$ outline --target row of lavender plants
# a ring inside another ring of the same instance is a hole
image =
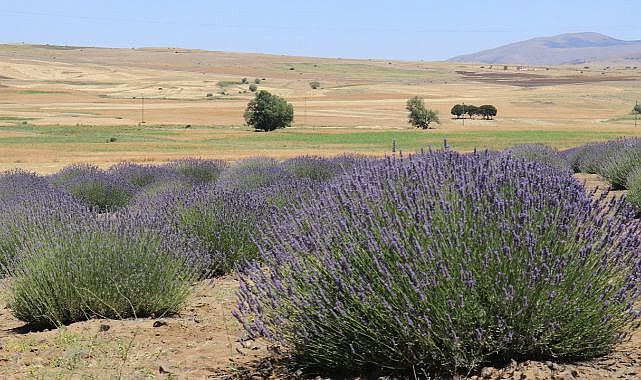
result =
[[[160,165],[119,164],[104,170],[92,165],[74,164],[48,177],[15,169],[0,175],[0,273],[7,278],[8,306],[18,318],[32,324],[50,327],[96,317],[107,318],[123,318],[167,315],[179,311],[190,294],[193,283],[201,279],[228,273],[244,260],[251,261],[259,255],[254,238],[264,217],[289,204],[289,198],[309,196],[323,182],[329,180],[357,162],[357,156],[341,156],[336,158],[302,157],[281,162],[266,158],[251,158],[230,165],[223,161],[187,159]]]
[[[604,142],[589,143],[581,146],[562,151],[558,151],[550,147],[540,144],[528,144],[518,145],[505,150],[504,153],[514,157],[536,161],[561,170],[567,170],[577,173],[598,174],[609,182],[612,190],[628,190],[626,197],[627,201],[637,209],[641,211],[641,138],[621,138]]]
[[[543,146],[518,146],[501,153],[461,154],[445,150],[375,160],[349,155],[332,158],[300,157],[281,162],[263,157],[234,162],[188,159],[157,166],[123,163],[104,170],[88,165],[74,165],[48,177],[15,170],[0,175],[0,262],[10,310],[21,320],[40,325],[56,326],[90,318],[121,318],[167,315],[180,311],[197,280],[234,271],[240,280],[236,316],[250,338],[267,337],[300,366],[320,372],[397,373],[466,372],[509,359],[548,358],[576,359],[604,354],[629,334],[637,315],[640,268],[638,219],[623,200],[589,192],[575,179],[564,155]]]

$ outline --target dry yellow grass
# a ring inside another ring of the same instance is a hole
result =
[[[442,123],[437,130],[424,132],[430,144],[443,136],[451,137],[466,150],[473,146],[499,148],[512,142],[534,142],[539,140],[565,148],[592,139],[602,139],[620,135],[639,135],[629,114],[635,99],[641,92],[641,69],[572,66],[538,67],[524,71],[471,64],[332,59],[225,53],[177,49],[129,49],[67,48],[0,45],[0,169],[20,166],[41,171],[53,171],[70,162],[89,161],[104,165],[124,160],[156,162],[190,155],[231,159],[260,154],[284,157],[305,153],[335,154],[348,150],[381,154],[391,146],[390,133],[377,134],[382,140],[374,144],[353,138],[354,133],[409,132],[404,105],[407,98],[416,95],[423,96],[429,106],[439,111]],[[253,95],[246,84],[238,83],[245,76],[251,84],[256,77],[262,80],[258,87],[286,97],[296,108],[296,125],[285,137],[261,139],[242,125],[244,107]],[[495,121],[466,120],[464,128],[461,120],[450,120],[449,111],[453,104],[462,103],[471,104],[495,104],[500,112]],[[143,95],[145,126],[170,125],[157,132],[161,139],[134,139],[135,131],[128,130],[140,122]],[[98,146],[110,129],[117,138],[125,128],[128,137],[108,146]],[[86,126],[85,130],[71,130],[78,140],[58,138],[66,132],[57,126]],[[48,133],[46,129],[15,128],[22,122],[37,126],[52,126]],[[346,142],[324,138],[327,134],[346,135]],[[309,81],[320,81],[322,89],[311,90]],[[318,141],[300,137],[306,134],[322,136]],[[82,138],[83,131],[97,140]],[[102,127],[97,135],[93,130]]]

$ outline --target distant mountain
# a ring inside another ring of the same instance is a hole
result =
[[[448,60],[454,62],[474,62],[492,64],[508,63],[515,64],[541,65],[552,64],[581,64],[589,62],[606,62],[629,61],[641,62],[641,40],[635,41],[628,41],[620,40],[598,33],[588,32],[586,33],[578,33],[564,34],[551,37],[541,37],[505,45],[500,47],[471,54],[454,57]]]

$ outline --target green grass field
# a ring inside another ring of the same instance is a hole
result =
[[[501,149],[517,144],[539,142],[562,149],[593,141],[606,140],[624,136],[638,135],[625,128],[601,130],[575,129],[551,129],[497,130],[485,129],[476,131],[468,129],[464,130],[368,129],[342,128],[290,128],[267,133],[253,131],[245,127],[196,126],[189,128],[171,125],[163,126],[146,125],[110,126],[38,126],[22,123],[1,127],[0,131],[12,132],[5,136],[0,135],[0,146],[15,151],[23,147],[45,146],[58,149],[63,155],[65,151],[108,152],[128,152],[137,151],[165,153],[181,153],[185,155],[218,155],[222,158],[233,152],[252,152],[256,155],[266,155],[283,156],[325,151],[329,154],[344,152],[355,152],[369,154],[382,154],[390,152],[394,140],[399,150],[413,152],[422,148],[442,146],[445,138],[453,149],[467,152],[476,149]]]

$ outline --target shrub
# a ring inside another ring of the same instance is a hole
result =
[[[321,86],[320,82],[316,81],[312,81],[310,83],[309,81],[310,88],[316,90],[314,89],[319,89]]]
[[[599,173],[602,163],[608,160],[613,156],[617,154],[621,147],[622,140],[612,140],[607,142],[599,142],[586,144],[580,147],[580,151],[576,153],[573,165],[575,172],[579,172],[593,174]]]
[[[17,318],[31,324],[43,326],[58,326],[92,318],[124,318],[168,315],[179,311],[190,292],[192,282],[198,279],[206,259],[193,247],[185,247],[186,240],[167,230],[160,230],[140,215],[122,215],[118,218],[86,218],[83,222],[63,225],[45,224],[39,231],[38,236],[27,240],[18,252],[19,262],[11,270],[12,279],[8,289],[8,306]]]
[[[627,179],[626,183],[626,187],[628,191],[626,195],[626,200],[641,214],[641,166],[631,171]]]
[[[342,154],[331,158],[332,161],[342,168],[343,172],[351,171],[354,167],[358,167],[361,165],[366,165],[368,162],[380,160],[377,158],[370,158],[366,156],[355,154]]]
[[[51,185],[47,179],[32,172],[25,171],[21,169],[17,169],[0,173],[0,201],[8,201],[17,196],[21,196],[36,192],[48,192],[53,190]]]
[[[235,314],[251,337],[264,336],[282,345],[300,364],[322,370],[359,371],[382,370],[403,373],[422,370],[457,372],[475,369],[485,364],[508,359],[582,358],[605,354],[627,333],[636,315],[632,310],[638,290],[638,223],[622,213],[618,203],[608,203],[602,197],[594,201],[581,184],[569,174],[534,162],[476,154],[464,156],[453,152],[441,152],[368,164],[360,173],[344,177],[324,189],[318,200],[303,201],[287,211],[267,218],[259,244],[263,260],[240,271],[239,306]]]
[[[344,171],[340,161],[326,158],[311,156],[299,156],[285,161],[281,164],[284,170],[297,178],[304,178],[316,181],[328,181],[338,174]]]
[[[250,84],[248,89],[252,92],[256,92],[258,88],[256,84]]]
[[[185,159],[174,161],[166,165],[165,168],[179,177],[180,180],[190,184],[202,184],[213,183],[217,181],[222,171],[226,168],[227,164],[225,161],[219,160],[206,160],[200,159],[188,158]]]
[[[67,167],[51,177],[51,183],[67,192],[93,209],[100,212],[107,212],[126,205],[135,192],[136,187],[116,177],[112,176],[95,166],[87,164],[76,164]]]
[[[186,190],[181,190],[166,194],[157,200],[161,207],[154,207],[159,214],[159,218],[154,218],[162,225],[171,226],[187,236],[196,239],[209,255],[209,267],[206,274],[217,275],[228,273],[245,260],[254,260],[258,254],[258,249],[252,239],[259,231],[257,227],[258,221],[268,212],[269,208],[264,199],[257,194],[245,193],[237,191],[223,191],[210,187],[202,187]]]
[[[563,171],[570,171],[571,167],[569,163],[557,150],[542,144],[522,144],[520,145],[516,145],[507,149],[502,153],[505,155],[509,155],[515,158],[529,160],[538,162]]]
[[[247,192],[271,186],[281,182],[287,182],[291,181],[293,177],[282,168],[276,160],[266,157],[252,157],[236,162],[223,171],[217,184],[217,187],[222,190]]]
[[[618,141],[613,144],[618,148],[615,153],[609,155],[601,160],[601,164],[599,170],[599,174],[608,180],[614,189],[618,190],[622,189],[626,189],[626,183],[628,176],[632,170],[641,166],[641,139],[636,138]]]
[[[248,103],[244,115],[247,125],[254,127],[256,130],[269,131],[282,128],[289,127],[293,121],[294,113],[293,106],[280,97],[263,90],[256,93],[255,98]]]
[[[89,212],[88,208],[67,194],[53,189],[50,185],[39,189],[35,188],[13,197],[0,200],[0,277],[4,276],[16,262],[18,252],[27,240],[39,237],[42,225],[61,226],[72,223],[76,223]]]
[[[153,183],[138,191],[134,197],[132,198],[127,206],[127,209],[132,210],[137,210],[141,212],[156,213],[159,208],[167,206],[158,201],[165,196],[172,193],[181,191],[193,187],[178,180],[165,179],[167,180],[158,181]]]
[[[578,165],[578,161],[583,153],[583,146],[575,147],[559,151],[558,153],[568,164],[571,170],[575,173],[580,172]]]
[[[179,178],[169,169],[170,168],[152,165],[142,165],[129,162],[125,162],[114,165],[109,168],[108,173],[113,176],[121,179],[139,188],[143,188],[159,181],[177,180]]]

